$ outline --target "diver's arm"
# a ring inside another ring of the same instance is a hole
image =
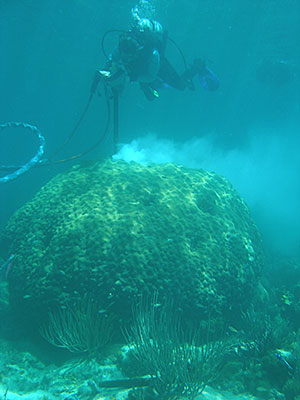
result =
[[[93,94],[96,92],[99,82],[101,81],[103,77],[100,70],[97,70],[94,75],[94,78],[90,89],[90,93]]]
[[[90,92],[92,94],[94,94],[100,82],[104,85],[107,85],[111,87],[117,86],[121,86],[121,80],[124,80],[125,75],[124,70],[120,67],[119,63],[120,55],[118,49],[115,49],[110,55],[102,69],[96,71],[94,77],[91,87]]]
[[[124,89],[126,79],[126,75],[125,71],[121,68],[117,66],[112,65],[111,70],[98,70],[95,72],[94,79],[92,83],[90,91],[91,95],[95,93],[100,82],[101,82],[102,86],[111,91],[116,91],[120,92]]]

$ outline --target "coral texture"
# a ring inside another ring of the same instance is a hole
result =
[[[9,276],[10,300],[14,310],[32,322],[41,321],[50,309],[76,300],[87,293],[101,304],[103,310],[117,314],[120,319],[129,317],[132,305],[140,296],[157,292],[160,299],[173,297],[179,301],[184,313],[200,317],[212,313],[221,314],[233,312],[248,305],[253,297],[262,265],[263,259],[260,235],[245,203],[226,179],[216,174],[202,170],[194,170],[173,164],[146,166],[140,164],[106,160],[87,164],[76,165],[67,172],[58,175],[47,184],[26,204],[12,216],[1,236],[0,248],[15,254],[15,262]]]

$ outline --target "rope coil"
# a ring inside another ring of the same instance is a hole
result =
[[[20,128],[28,129],[38,138],[39,142],[39,146],[37,151],[35,155],[25,164],[21,166],[6,166],[0,165],[0,169],[17,169],[11,173],[0,178],[0,183],[6,183],[11,180],[15,179],[21,175],[26,172],[36,164],[39,163],[41,158],[44,153],[45,139],[37,127],[26,123],[20,122],[8,122],[0,125],[0,132],[7,128]]]

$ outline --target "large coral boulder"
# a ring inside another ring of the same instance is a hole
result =
[[[87,294],[101,304],[101,309],[117,314],[119,320],[127,318],[131,311],[132,304],[142,295],[157,293],[161,301],[165,298],[177,299],[186,315],[224,314],[247,308],[252,301],[262,265],[262,247],[259,233],[244,202],[226,179],[216,174],[202,170],[194,170],[171,164],[144,166],[134,163],[108,161],[77,165],[67,172],[58,175],[42,188],[33,198],[12,216],[1,236],[0,249],[7,254],[15,253],[14,265],[9,273],[10,302],[14,311],[32,324],[43,321],[52,308],[67,304]]]

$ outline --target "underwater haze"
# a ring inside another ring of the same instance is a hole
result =
[[[144,400],[214,399],[300,400],[300,12],[299,0],[0,0],[0,400],[30,399],[43,400]],[[141,66],[132,49],[141,55],[148,45],[141,38],[152,30],[161,35],[160,26],[168,33],[151,54],[149,67],[138,84],[131,62]],[[168,70],[170,81],[159,76],[163,66]],[[174,78],[178,85],[176,90],[170,82]]]
[[[268,243],[282,251],[300,252],[299,179],[300,62],[299,35],[300,17],[299,2],[295,0],[281,1],[189,1],[152,1],[152,16],[160,22],[184,54],[189,65],[197,57],[202,57],[220,80],[220,88],[215,92],[206,92],[197,81],[195,92],[164,90],[156,102],[148,102],[136,84],[128,84],[120,99],[119,142],[131,147],[131,152],[146,151],[148,159],[157,162],[175,161],[188,166],[210,169],[226,176],[249,204]],[[101,49],[101,39],[107,30],[128,28],[132,22],[130,10],[135,5],[134,1],[69,1],[0,0],[1,62],[0,67],[1,109],[0,122],[20,121],[37,125],[46,139],[46,157],[62,143],[77,121],[88,99],[90,87],[95,70],[103,67],[105,59]],[[32,169],[28,174],[7,184],[1,184],[1,208],[0,226],[4,225],[10,215],[36,192],[49,178],[68,165]],[[95,142],[104,129],[108,112],[103,97],[94,99],[88,114],[74,138],[63,152],[61,158],[80,152]],[[30,136],[24,140],[21,132],[2,130],[1,135],[1,165],[21,163],[34,153],[37,144]],[[88,158],[110,156],[113,152],[111,131],[109,136]],[[179,71],[183,71],[183,64],[179,52],[172,43],[168,43],[167,54]],[[106,51],[111,51],[117,42],[117,33],[111,33],[105,41]]]
[[[128,83],[120,99],[119,142],[128,146],[120,150],[125,158],[139,159],[139,152],[144,151],[149,161],[160,162],[172,161],[199,168],[207,168],[226,176],[249,204],[268,244],[281,252],[300,253],[299,179],[300,61],[299,35],[300,17],[299,1],[293,0],[278,2],[273,0],[257,1],[238,1],[206,0],[193,2],[158,0],[151,3],[152,17],[160,22],[183,53],[189,66],[196,57],[202,57],[220,80],[220,88],[214,92],[205,91],[197,80],[195,92],[164,90],[156,101],[148,102],[136,84]],[[101,39],[106,31],[114,29],[127,30],[132,22],[131,10],[135,5],[135,1],[27,0],[0,0],[0,41],[1,47],[0,80],[1,95],[0,122],[19,121],[38,126],[46,140],[46,158],[61,145],[76,123],[87,102],[94,72],[105,64],[105,58],[101,50]],[[15,181],[1,185],[0,226],[4,225],[11,214],[34,194],[51,177],[70,165],[62,164],[33,169]],[[102,96],[94,99],[87,115],[73,139],[59,156],[64,158],[89,148],[103,132],[107,117],[105,101]],[[33,155],[37,146],[35,139],[29,135],[25,139],[22,130],[1,130],[0,145],[1,165],[22,164]],[[94,159],[113,155],[112,132],[87,158]],[[176,48],[170,41],[167,46],[167,55],[179,72],[183,72],[182,58]],[[105,39],[105,50],[108,54],[117,43],[118,33],[110,33]]]

